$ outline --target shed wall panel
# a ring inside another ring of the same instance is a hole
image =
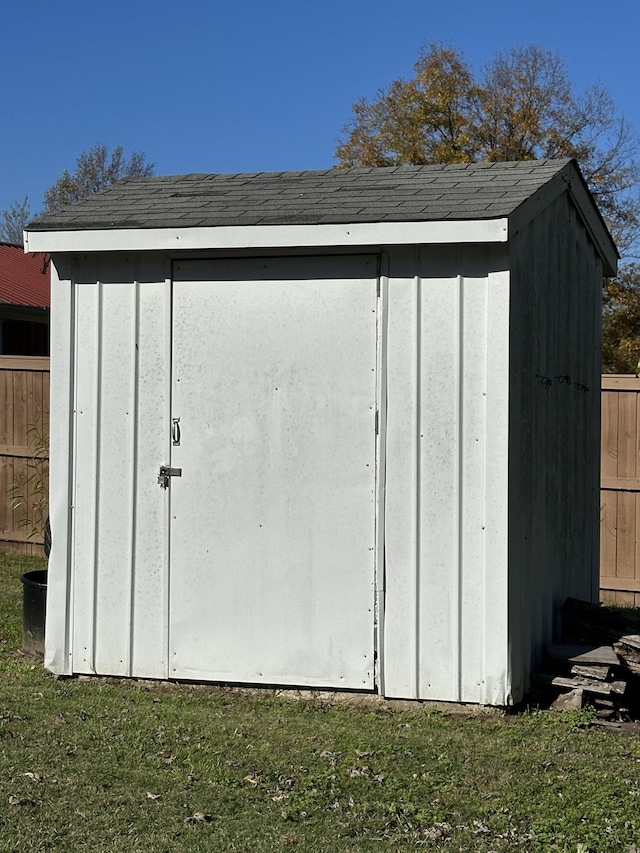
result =
[[[94,664],[97,671],[123,675],[130,674],[129,659],[131,624],[131,596],[134,566],[132,556],[134,513],[132,476],[134,472],[132,462],[135,458],[134,438],[135,372],[135,286],[127,282],[127,269],[112,270],[117,279],[100,284],[100,300],[101,328],[98,370],[99,404],[97,415],[97,446],[98,452],[96,478],[98,489],[97,500],[96,577],[94,610],[95,654]]]
[[[385,595],[382,661],[385,689],[389,695],[416,698],[419,694],[418,664],[419,626],[417,611],[419,546],[417,497],[419,490],[418,448],[417,444],[419,413],[418,381],[419,371],[418,301],[419,283],[417,279],[390,277],[388,284],[388,341],[393,345],[387,347],[387,451],[385,517]]]
[[[486,251],[468,253],[433,247],[416,259],[418,277],[395,276],[392,263],[389,285],[387,471],[386,487],[385,608],[384,672],[386,695],[418,698],[501,703],[508,692],[506,642],[506,495],[499,496],[506,478],[507,375],[508,277],[492,274],[505,260]],[[488,368],[498,371],[489,386]]]
[[[169,313],[167,281],[161,277],[164,264],[156,264],[156,281],[149,281],[149,265],[143,282],[139,281],[130,258],[102,259],[96,268],[93,260],[84,258],[76,288],[76,348],[75,429],[76,459],[73,488],[73,570],[74,620],[73,671],[105,674],[166,677],[166,497],[157,485],[157,471],[168,455],[169,350],[167,333]]]
[[[509,536],[510,631],[515,698],[519,700],[528,686],[531,670],[539,661],[543,644],[560,635],[559,610],[567,595],[597,601],[598,583],[600,363],[600,327],[602,264],[568,195],[561,197],[512,241],[512,315],[510,337],[510,411],[509,474],[510,513]]]
[[[75,421],[74,472],[71,500],[73,508],[72,547],[73,621],[72,630],[74,671],[88,673],[95,671],[95,641],[94,630],[95,618],[97,554],[97,515],[99,451],[98,445],[99,419],[100,286],[94,264],[89,261],[83,264],[83,273],[75,287],[75,346],[76,364],[74,398]]]
[[[428,278],[428,272],[422,271],[415,284],[419,297],[417,303],[418,368],[413,395],[418,415],[415,437],[418,477],[415,512],[417,532],[415,572],[416,578],[416,604],[413,616],[418,630],[417,662],[418,697],[442,695],[456,697],[460,696],[460,537],[459,532],[461,505],[460,436],[463,415],[460,406],[460,364],[461,350],[459,337],[462,306],[461,283],[458,279]],[[391,584],[387,599],[390,606],[393,600]]]
[[[132,487],[135,512],[134,538],[132,545],[134,571],[131,596],[132,620],[130,661],[132,672],[150,677],[168,677],[168,496],[157,484],[158,470],[169,458],[170,387],[170,319],[171,310],[169,294],[168,267],[161,257],[145,267],[146,277],[139,276],[137,283],[137,391],[134,481]]]
[[[52,533],[52,546],[48,567],[47,612],[45,627],[45,667],[57,674],[70,674],[72,670],[71,639],[72,590],[70,580],[70,553],[71,503],[70,475],[73,457],[73,387],[74,355],[72,319],[74,315],[73,265],[61,257],[51,269],[51,317],[50,330],[51,352],[50,449],[49,494],[49,509]]]
[[[484,615],[485,547],[484,523],[486,511],[484,494],[486,479],[485,458],[488,447],[503,437],[487,432],[486,415],[488,303],[489,285],[488,276],[478,278],[469,276],[458,280],[460,309],[460,381],[460,409],[459,448],[460,488],[459,504],[460,572],[460,697],[476,697],[483,690],[484,672],[483,645],[485,632],[483,622]],[[491,571],[504,572],[504,568],[493,564]],[[504,614],[495,620],[498,626]]]
[[[484,459],[484,517],[483,521],[484,567],[482,590],[482,622],[484,629],[482,634],[483,686],[484,702],[508,705],[512,700],[511,674],[508,659],[508,589],[505,572],[508,565],[508,455],[505,451],[509,427],[509,391],[508,376],[510,370],[507,329],[510,315],[510,274],[502,269],[488,274],[485,421],[486,434],[492,438],[486,444]],[[498,613],[495,631],[491,622]],[[473,638],[469,635],[468,642],[473,644]]]

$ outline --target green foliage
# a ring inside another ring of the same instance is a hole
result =
[[[604,373],[634,374],[638,372],[640,361],[640,265],[630,264],[622,269],[617,277],[606,282],[604,291],[602,352]]]
[[[23,231],[31,217],[30,204],[26,195],[22,203],[15,201],[11,204],[10,208],[1,212],[0,231],[0,239],[4,241],[21,245],[23,244]]]
[[[118,180],[129,177],[142,177],[154,175],[154,164],[146,162],[145,154],[135,151],[127,157],[122,146],[116,146],[111,152],[105,145],[97,144],[82,153],[77,158],[75,170],[71,173],[66,169],[53,186],[46,191],[44,197],[44,206],[45,212],[58,210],[81,199],[106,188]]]
[[[39,566],[34,558],[0,556],[0,848],[7,853],[110,850],[117,853],[299,850],[303,851],[458,850],[541,853],[551,850],[629,853],[640,840],[640,736],[618,736],[589,725],[589,713],[556,715],[546,712],[470,716],[428,712],[420,706],[402,713],[382,705],[362,707],[326,703],[313,696],[289,699],[267,689],[254,691],[104,678],[56,680],[20,653],[20,573]]]

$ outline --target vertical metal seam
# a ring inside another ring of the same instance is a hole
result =
[[[415,681],[414,696],[420,699],[421,691],[421,580],[422,541],[421,520],[421,494],[422,474],[421,429],[422,419],[421,396],[422,372],[422,304],[421,281],[420,275],[416,275],[414,281],[415,289],[416,333],[416,380],[415,391],[416,429],[415,442],[416,464],[416,499],[415,522],[415,573],[414,577],[415,589]],[[420,251],[418,248],[416,263],[420,270],[418,263]]]
[[[512,704],[513,698],[513,646],[510,627],[511,617],[510,590],[510,548],[511,544],[510,515],[511,419],[512,396],[511,383],[511,370],[512,354],[511,347],[512,325],[512,274],[509,270],[506,274],[506,326],[507,341],[506,354],[507,359],[506,370],[506,399],[503,404],[501,425],[505,426],[505,443],[506,461],[505,468],[500,472],[504,476],[503,485],[504,491],[501,522],[504,526],[504,535],[506,540],[504,556],[505,562],[504,589],[506,612],[505,638],[507,662],[504,689],[504,695],[508,704]],[[487,378],[487,406],[489,406],[489,382],[490,374]],[[498,289],[497,294],[501,305],[503,300]],[[496,313],[492,309],[490,317]],[[504,322],[505,316],[501,315]]]
[[[75,560],[75,496],[77,469],[77,420],[78,378],[77,363],[78,341],[77,292],[79,276],[79,268],[77,260],[73,266],[74,280],[70,282],[70,296],[69,311],[70,315],[71,349],[68,368],[69,392],[68,406],[71,414],[68,439],[67,502],[67,551],[66,555],[67,563],[66,619],[67,623],[66,638],[67,645],[66,652],[69,674],[73,671],[73,667],[75,588],[76,565]]]
[[[96,372],[97,376],[95,402],[96,406],[95,429],[95,440],[96,458],[95,462],[94,531],[93,592],[93,602],[91,668],[94,674],[96,673],[96,653],[98,624],[99,562],[100,506],[101,470],[101,438],[103,363],[103,284],[97,276],[98,298],[96,345],[97,356],[96,365]]]
[[[381,372],[380,368],[381,354],[381,257],[378,253],[376,260],[376,266],[375,285],[376,289],[375,306],[375,390],[374,411],[374,515],[373,586],[373,682],[374,691],[380,688],[380,680],[379,603],[379,552],[378,548],[380,501],[380,427]]]
[[[377,491],[375,583],[376,587],[376,618],[377,628],[375,633],[377,657],[375,674],[379,694],[385,696],[384,647],[384,631],[386,576],[385,538],[386,480],[386,428],[387,406],[387,350],[388,328],[388,256],[382,254],[379,258],[378,284],[380,292],[378,303],[378,364],[379,376],[378,381],[377,422],[378,426],[377,443]]]
[[[483,433],[482,440],[484,444],[482,455],[482,494],[483,498],[481,539],[482,543],[481,564],[481,573],[480,622],[482,634],[480,639],[483,693],[482,701],[486,701],[486,675],[488,671],[487,662],[487,627],[486,623],[487,613],[486,601],[487,587],[487,530],[488,518],[487,514],[488,486],[489,481],[488,474],[489,466],[488,461],[490,434],[488,419],[488,409],[489,380],[491,367],[490,344],[490,324],[493,313],[491,309],[491,287],[492,275],[489,271],[486,277],[484,331],[484,374],[482,379],[483,389],[483,408],[482,417]]]
[[[464,276],[457,275],[457,324],[458,330],[456,380],[458,384],[457,393],[457,414],[456,483],[458,493],[456,526],[457,530],[457,556],[455,570],[455,619],[456,623],[455,634],[456,651],[455,658],[455,685],[457,701],[462,701],[462,690],[463,602],[462,594],[463,582],[464,536],[464,490],[463,486],[464,472],[464,358]]]
[[[139,407],[139,372],[140,308],[140,285],[137,275],[137,263],[136,268],[132,270],[134,277],[134,323],[133,346],[133,390],[132,413],[132,452],[131,456],[133,461],[132,472],[131,501],[131,546],[129,598],[129,636],[127,670],[130,677],[133,673],[134,641],[136,606],[136,573],[137,512],[138,463]]]

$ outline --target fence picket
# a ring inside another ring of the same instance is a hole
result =
[[[0,551],[11,553],[43,554],[43,540],[41,534],[30,535],[30,528],[21,520],[31,517],[34,499],[31,488],[26,488],[27,505],[16,510],[12,509],[12,485],[28,474],[28,463],[33,453],[32,431],[48,429],[49,405],[49,358],[34,357],[0,356]]]
[[[640,605],[640,379],[634,376],[604,375],[602,379],[601,487],[600,554],[600,595],[604,602],[622,605]]]

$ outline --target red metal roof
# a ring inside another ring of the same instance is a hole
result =
[[[0,242],[0,303],[32,307],[46,308],[50,307],[50,266],[48,256],[41,253],[25,253],[23,247],[15,244]]]

